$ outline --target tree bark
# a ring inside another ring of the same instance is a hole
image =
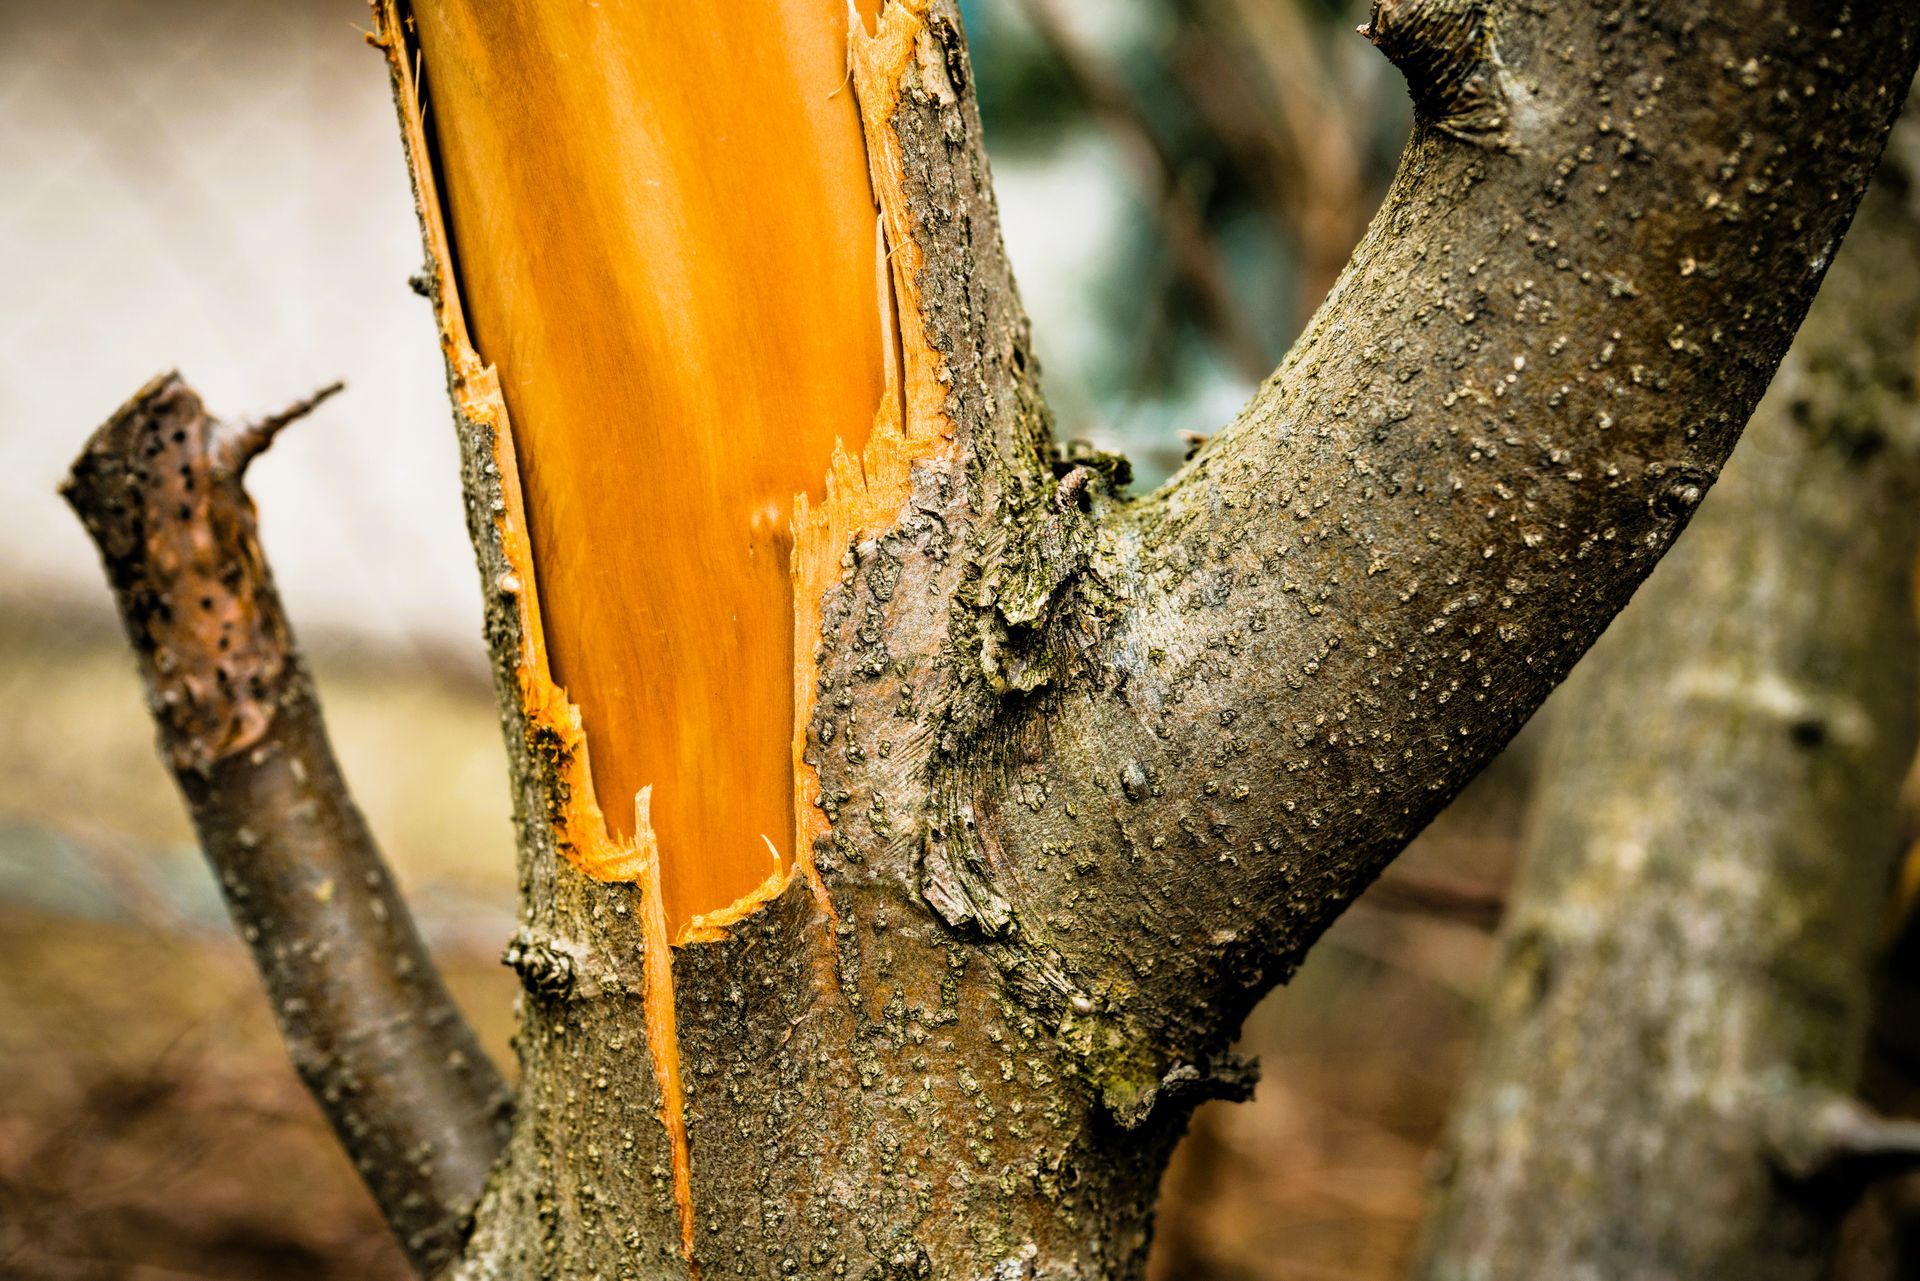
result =
[[[629,883],[579,871],[579,725],[540,666],[508,402],[465,328],[435,170],[433,133],[460,126],[434,110],[404,10],[383,0],[374,39],[388,52],[423,219],[516,789],[525,913],[511,954],[525,981],[518,1118],[461,1269],[466,1276],[1126,1278],[1141,1270],[1157,1177],[1193,1103],[1249,1086],[1226,1046],[1249,1004],[1288,974],[1335,915],[1510,736],[1599,632],[1689,518],[1783,353],[1851,216],[1912,73],[1920,15],[1906,5],[1722,0],[1671,13],[1648,6],[1401,0],[1376,7],[1371,36],[1408,73],[1421,120],[1385,208],[1302,342],[1239,418],[1156,496],[1124,500],[1109,459],[1057,451],[999,236],[957,10],[950,0],[890,0],[851,58],[895,288],[910,455],[890,517],[846,530],[838,581],[825,593],[805,765],[821,817],[809,872],[715,940],[672,950],[649,940],[645,857]]]
[[[1862,1095],[1869,1105],[1892,1115],[1920,1115],[1920,916],[1914,915],[1909,880],[1903,894],[1895,894],[1895,912],[1906,916],[1887,951],[1875,997]],[[1860,1210],[1847,1219],[1833,1275],[1837,1281],[1900,1281],[1920,1274],[1920,1166],[1873,1185]],[[1909,136],[1914,149],[1910,160],[1920,163],[1920,137]],[[1906,870],[1911,876],[1913,853],[1909,847]],[[1908,834],[1911,827],[1911,796],[1908,792]]]
[[[240,483],[247,467],[280,430],[339,387],[257,423],[218,423],[176,373],[155,378],[92,436],[62,490],[98,547],[149,696],[163,756],[176,778],[237,929],[251,949],[291,1057],[417,1268],[427,1275],[447,1266],[464,1244],[472,1211],[507,1134],[511,1097],[494,1066],[452,1002],[339,771],[313,689],[259,545],[253,508]]]
[[[1459,1106],[1417,1275],[1432,1281],[1541,1277],[1775,1281],[1828,1275],[1840,1212],[1870,1172],[1914,1158],[1915,1127],[1875,1122],[1854,1102],[1898,841],[1898,792],[1915,750],[1916,643],[1909,576],[1920,538],[1920,402],[1915,395],[1916,334],[1920,334],[1920,217],[1911,170],[1889,159],[1795,347],[1728,473],[1684,543],[1576,672],[1561,697],[1478,1059]]]
[[[467,326],[448,226],[436,156],[460,128],[401,0],[377,0],[373,40],[387,53],[416,191],[456,420],[515,791],[524,915],[507,957],[524,981],[519,1109],[456,1269],[460,1276],[1127,1278],[1141,1271],[1158,1174],[1194,1103],[1247,1090],[1252,1072],[1226,1049],[1250,1003],[1289,973],[1329,922],[1512,734],[1598,633],[1690,517],[1792,336],[1859,199],[1913,71],[1920,16],[1909,4],[1715,0],[1675,12],[1611,4],[1381,0],[1366,31],[1407,74],[1420,121],[1386,205],[1304,338],[1243,414],[1157,495],[1127,500],[1117,460],[1054,446],[1026,327],[1002,251],[957,8],[951,0],[890,0],[851,36],[850,65],[890,277],[888,394],[859,458],[836,454],[824,504],[795,514],[800,649],[795,794],[812,801],[791,876],[669,948],[657,845],[610,837],[593,794],[582,721],[547,664],[509,396]]]

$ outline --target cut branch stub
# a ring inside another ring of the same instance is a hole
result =
[[[284,682],[291,643],[252,533],[253,513],[239,489],[240,474],[257,449],[241,446],[244,434],[227,435],[175,373],[152,381],[91,440],[63,489],[102,551],[108,575],[142,664],[165,753],[175,769],[200,769],[261,742],[277,712],[273,696]]]
[[[457,1254],[493,1162],[504,1146],[510,1095],[446,990],[338,769],[311,685],[267,568],[241,474],[278,431],[337,390],[336,386],[256,424],[222,425],[176,373],[152,380],[91,437],[62,490],[101,551],[117,606],[140,663],[163,755],[171,766],[237,928],[251,948],[291,1057],[419,1271],[435,1273]]]
[[[1508,87],[1486,0],[1376,0],[1370,19],[1360,29],[1405,75],[1419,121],[1458,139],[1486,146],[1508,145],[1507,126],[1511,110]]]

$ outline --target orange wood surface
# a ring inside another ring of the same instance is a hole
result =
[[[876,281],[876,214],[848,66],[844,0],[768,0],[726,8],[698,0],[422,0],[417,6],[429,127],[437,142],[462,300],[477,351],[496,366],[513,421],[551,673],[582,712],[596,791],[615,834],[633,835],[635,793],[648,785],[669,928],[732,903],[767,879],[771,844],[785,867],[794,859],[792,501],[801,492],[818,502],[836,438],[858,451],[883,394],[882,303]]]

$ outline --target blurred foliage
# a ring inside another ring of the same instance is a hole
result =
[[[1036,340],[1067,434],[1092,434],[1132,455],[1145,485],[1168,475],[1186,449],[1178,433],[1215,431],[1291,343],[1376,206],[1407,130],[1408,109],[1396,76],[1355,31],[1368,6],[1339,0],[1110,0],[1093,11],[1048,0],[969,0],[965,5],[988,144],[998,171],[1057,160],[1066,150],[1103,134],[1116,154],[1104,178],[1120,190],[1128,213],[1112,234],[1086,250],[1099,260],[1084,295],[1068,301],[1028,294],[1035,313],[1058,306],[1070,315],[1035,316],[1076,327],[1071,346],[1038,322]],[[1165,185],[1196,213],[1198,251],[1216,260],[1227,296],[1212,303],[1180,265],[1182,247],[1159,212]],[[1120,89],[1125,109],[1102,112],[1067,65],[1076,60]],[[1164,175],[1146,175],[1124,155],[1145,145],[1164,158]],[[1008,219],[1016,268],[1022,268],[1022,225]],[[1042,19],[1049,9],[1069,39],[1048,38]],[[1209,316],[1209,311],[1236,313],[1231,325]],[[1263,360],[1235,359],[1248,348],[1263,353]]]

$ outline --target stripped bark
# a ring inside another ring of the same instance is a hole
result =
[[[334,390],[257,423],[218,423],[176,373],[155,378],[92,436],[62,490],[98,547],[149,696],[163,757],[175,776],[237,929],[251,948],[294,1063],[419,1271],[431,1275],[457,1256],[486,1178],[504,1143],[511,1097],[449,996],[338,769],[305,666],[275,591],[242,482],[246,468],[280,430]]]
[[[824,905],[801,880],[722,939],[669,957],[690,1169],[679,1179],[646,1028],[640,893],[576,872],[555,832],[571,763],[521,701],[523,630],[502,468],[505,413],[483,363],[449,339],[450,367],[521,818],[525,921],[514,951],[527,984],[521,1116],[464,1265],[467,1275],[1126,1277],[1139,1271],[1158,1171],[1193,1102],[1247,1088],[1225,1045],[1251,1000],[1285,975],[1340,909],[1509,736],[1597,633],[1689,517],[1793,333],[1865,183],[1912,68],[1918,15],[1901,6],[1728,1],[1675,15],[1594,5],[1385,4],[1375,37],[1412,73],[1423,118],[1394,189],[1352,267],[1280,374],[1166,491],[1142,503],[1120,501],[1100,460],[1057,457],[1002,252],[956,10],[948,2],[892,2],[880,18],[891,79],[858,83],[869,132],[898,164],[888,231],[898,292],[937,358],[948,451],[919,462],[896,524],[857,536],[824,609],[818,703],[807,750],[830,829],[813,848]],[[426,146],[413,151],[444,331],[456,302]],[[381,23],[409,128],[424,129],[404,21]]]
[[[933,360],[942,450],[913,464],[911,493],[891,527],[858,531],[824,605],[817,701],[806,748],[828,829],[812,849],[821,897],[800,880],[721,939],[652,959],[670,974],[690,1166],[679,1173],[647,1027],[641,893],[576,871],[561,831],[573,753],[526,694],[509,409],[462,329],[429,132],[459,126],[431,104],[403,11],[385,10],[374,39],[388,50],[427,234],[516,789],[524,892],[521,1113],[464,1268],[466,1275],[1129,1277],[1139,1273],[1158,1172],[1192,1105],[1249,1085],[1227,1047],[1238,1021],[1400,848],[1514,732],[1628,596],[1692,513],[1792,336],[1873,167],[1913,67],[1920,14],[1903,5],[1725,0],[1686,8],[1404,0],[1382,5],[1374,36],[1413,75],[1422,119],[1384,210],[1302,343],[1239,419],[1152,499],[1124,501],[1105,459],[1057,454],[1001,246],[956,7],[947,0],[891,0],[879,19],[884,75],[860,35],[854,64],[905,325],[906,361]]]
[[[1869,1177],[1915,1162],[1920,1126],[1876,1120],[1851,1098],[1861,1071],[1874,969],[1899,842],[1897,795],[1916,743],[1916,641],[1908,578],[1920,537],[1920,401],[1914,392],[1920,315],[1920,209],[1908,169],[1889,162],[1734,465],[1686,540],[1574,676],[1562,696],[1481,1047],[1454,1124],[1418,1275],[1431,1281],[1543,1277],[1774,1281],[1827,1275],[1840,1212]]]

